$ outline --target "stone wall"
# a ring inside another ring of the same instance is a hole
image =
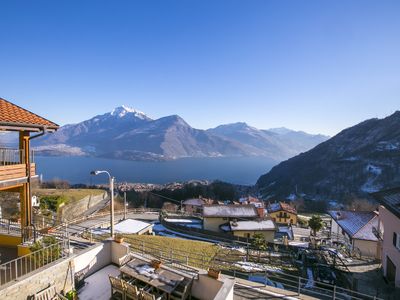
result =
[[[107,197],[107,193],[105,191],[103,194],[99,195],[91,195],[87,196],[82,199],[66,205],[60,208],[59,211],[59,216],[60,214],[62,220],[71,220],[78,217],[82,216],[85,211],[86,211],[95,205],[96,205],[102,201]]]
[[[26,300],[32,295],[52,285],[56,286],[57,291],[62,291],[67,292],[73,289],[74,285],[73,278],[74,270],[73,257],[50,264],[27,275],[22,277],[16,281],[11,282],[0,290],[0,299]]]

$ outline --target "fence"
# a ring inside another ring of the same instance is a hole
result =
[[[211,267],[219,269],[225,274],[231,276],[261,283],[265,286],[271,286],[318,298],[318,299],[369,300],[382,299],[377,297],[358,292],[323,282],[315,281],[312,276],[306,278],[281,272],[268,271],[260,272],[244,272],[236,269],[232,261],[208,257],[194,253],[175,249],[161,248],[155,244],[138,240],[132,239],[130,246],[132,251],[140,253],[145,256],[154,257],[161,260],[165,263],[188,272],[193,272],[193,267],[207,269]]]
[[[21,164],[25,161],[24,154],[24,150],[19,149],[5,148],[0,148],[0,165],[4,166],[7,165]],[[35,151],[31,150],[30,155],[31,155],[30,160],[31,163],[34,163],[34,152]]]
[[[0,232],[9,234],[13,234],[21,236],[21,224],[18,222],[11,221],[10,219],[2,219],[4,218],[0,219]]]
[[[247,243],[253,239],[249,239],[245,238],[217,232],[192,227],[188,227],[183,225],[173,224],[171,222],[165,221],[163,217],[160,217],[160,223],[168,229],[182,233],[197,236],[202,238],[211,239],[224,242],[238,242]]]
[[[51,245],[45,247],[29,254],[0,265],[0,286],[17,279],[34,271],[46,265],[56,261],[69,255],[68,247],[64,241],[59,241]]]

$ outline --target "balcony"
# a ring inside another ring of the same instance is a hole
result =
[[[23,150],[6,148],[0,148],[0,188],[14,185],[26,182],[26,170],[25,159]],[[34,161],[34,154],[32,150],[31,152],[30,159],[31,163],[30,172],[31,177],[36,176],[36,167]]]

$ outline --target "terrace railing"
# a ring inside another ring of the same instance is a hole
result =
[[[19,149],[5,148],[0,148],[0,165],[2,166],[19,164],[23,163],[24,160],[25,162],[25,155],[24,151]],[[33,150],[31,150],[30,155],[30,163],[34,163],[35,156]]]
[[[45,247],[29,254],[10,261],[6,263],[0,265],[0,287],[6,284],[30,273],[49,264],[69,256],[69,252],[68,245],[65,241],[59,241],[51,245]]]
[[[225,274],[238,278],[259,282],[266,286],[271,286],[295,292],[298,294],[306,295],[320,299],[367,300],[383,300],[383,299],[352,290],[318,281],[316,281],[312,278],[307,278],[288,274],[281,272],[276,272],[267,270],[263,272],[246,272],[235,269],[235,264],[231,261],[219,259],[215,260],[214,258],[182,250],[172,249],[166,247],[160,248],[159,245],[148,242],[141,241],[129,240],[132,251],[139,253],[150,258],[154,257],[173,267],[178,268],[189,273],[195,272],[196,268],[207,269],[211,267],[219,269]]]

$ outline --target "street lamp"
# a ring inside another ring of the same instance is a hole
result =
[[[94,170],[96,171],[91,171],[90,174],[95,176],[101,174],[101,173],[105,173],[109,176],[110,194],[111,199],[110,202],[110,232],[111,238],[114,238],[114,182],[115,178],[111,176],[109,172],[104,170]]]

